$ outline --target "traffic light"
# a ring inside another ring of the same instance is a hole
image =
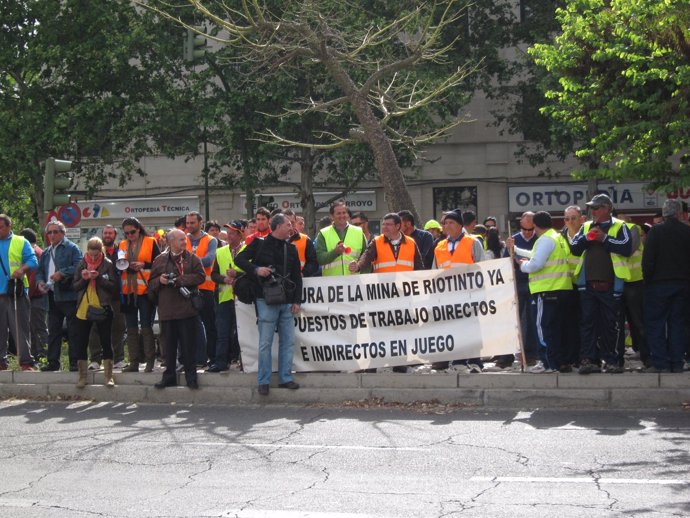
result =
[[[207,40],[203,35],[191,29],[187,29],[185,34],[184,45],[184,61],[191,63],[203,58],[206,52]],[[200,31],[204,28],[196,28]]]
[[[72,179],[71,170],[73,161],[59,160],[52,158],[48,158],[45,162],[44,185],[44,210],[49,211],[58,206],[66,205],[70,203],[70,195],[66,192],[71,185]]]

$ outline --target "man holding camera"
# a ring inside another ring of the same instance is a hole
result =
[[[68,336],[69,371],[77,371],[77,352],[75,348],[76,341],[74,321],[77,307],[77,294],[72,288],[72,284],[74,273],[82,259],[83,255],[79,247],[65,236],[66,229],[63,223],[54,219],[47,224],[45,231],[50,246],[44,250],[39,262],[36,279],[40,291],[48,294],[49,307],[48,312],[48,339],[47,364],[41,367],[42,371],[59,371],[63,332],[63,324],[66,320]]]
[[[271,352],[274,334],[277,328],[279,336],[279,387],[295,390],[299,388],[298,384],[292,380],[292,365],[294,342],[294,326],[293,315],[299,313],[302,293],[302,278],[300,270],[300,262],[296,247],[287,241],[291,234],[292,224],[285,214],[275,214],[270,221],[271,233],[262,240],[256,239],[237,255],[235,262],[238,267],[259,279],[256,298],[259,332],[259,361],[257,377],[259,395],[268,395],[272,366]],[[285,293],[283,300],[271,300],[267,292],[269,284],[273,287],[278,283],[282,283]]]
[[[6,358],[8,345],[9,331],[12,335],[17,347],[17,352],[22,370],[34,370],[30,347],[30,314],[31,308],[28,296],[28,283],[27,273],[37,268],[36,256],[30,244],[24,237],[13,234],[11,228],[12,221],[6,214],[0,214],[0,370],[7,370],[8,366]]]
[[[167,238],[169,248],[153,261],[149,283],[149,289],[154,291],[158,296],[158,313],[164,335],[166,336],[165,345],[166,368],[161,381],[155,384],[156,389],[176,385],[176,358],[179,344],[187,385],[191,389],[198,389],[195,359],[195,335],[198,310],[192,305],[192,294],[205,279],[205,274],[200,258],[186,250],[187,238],[184,232],[175,228],[169,232]]]

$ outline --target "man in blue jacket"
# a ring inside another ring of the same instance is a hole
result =
[[[43,292],[48,294],[49,303],[48,318],[48,341],[47,364],[41,367],[41,371],[56,371],[60,369],[60,362],[63,322],[67,322],[70,371],[77,371],[77,358],[75,348],[73,321],[76,313],[77,297],[76,293],[71,287],[75,270],[82,258],[82,253],[78,246],[65,237],[66,230],[64,224],[56,220],[51,220],[46,227],[45,232],[50,244],[44,251],[39,262],[36,278],[39,289]]]

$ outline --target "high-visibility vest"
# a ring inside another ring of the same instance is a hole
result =
[[[610,253],[611,258],[615,275],[619,278],[629,282],[630,276],[630,270],[628,266],[628,258],[614,253]],[[613,217],[611,224],[607,233],[608,237],[616,237],[624,222]],[[575,279],[579,276],[583,266],[586,254],[586,250],[581,256],[575,271]],[[591,227],[593,221],[588,221],[584,223],[583,231],[585,235],[586,235]]]
[[[459,241],[458,241],[452,254],[450,252],[448,245],[448,239],[444,239],[438,243],[434,251],[437,268],[442,269],[447,269],[451,267],[455,264],[473,264],[474,260],[472,254],[472,249],[474,242],[474,238],[464,233]]]
[[[148,236],[143,236],[141,246],[137,258],[126,257],[129,262],[133,262],[152,263],[153,247],[156,242],[155,238]],[[151,272],[151,268],[145,268],[136,273],[137,296],[147,293],[147,285],[149,281]],[[130,289],[127,280],[127,271],[125,270],[121,273],[122,289],[124,295],[130,294]],[[119,245],[119,249],[128,254],[128,239],[123,239]]]
[[[307,235],[300,233],[299,238],[290,242],[295,246],[297,250],[301,269],[302,271],[306,263],[306,246],[309,239]]]
[[[483,235],[479,234],[471,234],[471,237],[474,239],[479,240],[482,244],[484,250],[487,250],[487,240]]]
[[[201,237],[197,246],[196,251],[193,252],[191,239],[188,235],[186,248],[189,252],[194,254],[201,259],[207,254],[209,244],[214,238],[207,234],[206,234]],[[209,267],[203,267],[205,274],[205,281],[198,286],[198,289],[202,290],[215,291],[215,283],[212,281],[211,276],[213,265],[213,261]]]
[[[644,248],[644,244],[640,238],[639,248],[628,258],[628,266],[630,270],[630,279],[626,282],[638,282],[643,280],[642,259]],[[642,232],[641,228],[635,223],[626,223],[629,229],[635,229],[640,237],[641,239]]]
[[[390,244],[385,242],[385,236],[379,235],[374,239],[377,257],[372,263],[373,269],[375,273],[414,271],[414,260],[416,252],[416,244],[414,240],[408,237],[401,241],[398,253],[398,258],[396,259]]]
[[[549,256],[543,268],[528,275],[530,293],[534,294],[538,293],[561,290],[571,290],[573,286],[571,273],[568,261],[568,246],[563,236],[553,229],[549,229],[540,236],[535,243],[535,249],[540,239],[550,239],[554,241],[555,245],[554,249]]]
[[[349,269],[349,264],[353,261],[358,260],[362,253],[362,243],[364,239],[362,229],[356,226],[348,224],[345,237],[343,241],[345,247],[351,249],[350,253],[344,253],[340,256],[335,258],[333,262],[327,264],[322,266],[322,276],[349,275],[353,274]],[[332,251],[341,240],[337,232],[334,227],[331,225],[320,231],[324,238],[327,250]]]
[[[12,235],[8,252],[9,266],[9,270],[10,276],[23,265],[22,257],[25,239],[24,237],[16,235]],[[29,287],[28,275],[24,275],[22,281],[25,288]]]
[[[567,227],[564,227],[563,234],[561,234],[561,237],[566,246],[567,256],[567,260],[571,276],[574,284],[577,277],[575,273],[578,265],[580,261],[580,257],[574,255],[570,250],[569,244],[569,239],[567,233]]]
[[[226,245],[216,250],[216,261],[218,265],[219,271],[223,276],[229,268],[242,272],[243,272],[235,263],[229,245]],[[221,303],[229,301],[234,299],[234,292],[232,286],[227,284],[218,284],[218,302]],[[247,245],[242,245],[238,252],[243,250]]]

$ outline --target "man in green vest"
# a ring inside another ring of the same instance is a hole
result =
[[[322,276],[348,275],[353,274],[349,268],[350,263],[357,261],[368,245],[362,229],[349,223],[349,211],[344,200],[340,199],[331,205],[330,212],[332,224],[322,229],[318,234],[316,242],[316,249],[317,261],[322,267]]]
[[[581,316],[581,345],[579,374],[587,374],[602,371],[601,361],[604,361],[604,373],[623,373],[622,352],[617,351],[620,335],[623,331],[620,324],[622,307],[621,300],[625,282],[631,278],[628,259],[632,253],[632,240],[629,230],[623,221],[612,217],[613,203],[607,194],[596,194],[587,205],[590,209],[591,220],[585,222],[582,228],[570,243],[571,252],[580,258],[574,274],[580,292]]]
[[[240,360],[240,351],[236,327],[235,298],[233,290],[233,286],[236,276],[244,272],[235,263],[236,256],[245,246],[243,239],[243,227],[240,221],[236,220],[224,225],[227,230],[228,244],[217,249],[211,277],[217,286],[218,303],[216,308],[217,337],[214,363],[209,366],[207,372],[216,373],[229,370],[230,363]]]
[[[8,370],[7,354],[9,335],[13,337],[17,350],[21,370],[34,371],[34,361],[31,354],[30,335],[30,318],[31,308],[28,292],[29,283],[27,274],[37,268],[38,264],[35,253],[29,242],[22,236],[14,235],[11,228],[12,224],[11,218],[4,214],[0,214],[0,370]]]
[[[568,260],[569,251],[567,243],[559,233],[553,229],[551,214],[541,210],[532,217],[537,239],[532,250],[516,249],[516,254],[524,257],[519,260],[521,271],[528,274],[530,294],[532,298],[531,307],[537,331],[540,361],[528,369],[531,373],[550,373],[558,371],[566,360],[562,345],[562,329],[567,315],[564,310],[573,285]],[[512,246],[512,239],[507,243]]]

